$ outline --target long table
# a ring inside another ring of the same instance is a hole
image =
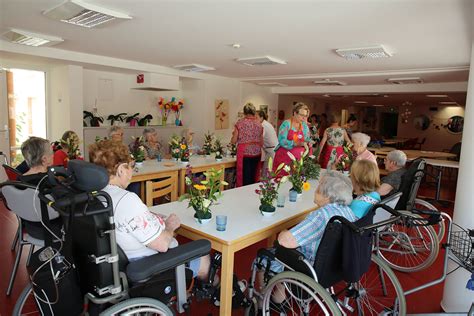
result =
[[[192,208],[187,208],[188,201],[176,202],[155,206],[149,209],[153,212],[168,215],[175,212],[181,220],[181,227],[177,230],[178,234],[193,240],[204,238],[210,240],[213,249],[222,253],[220,305],[220,315],[232,315],[232,288],[234,265],[234,256],[236,252],[260,241],[266,239],[273,240],[279,232],[295,225],[304,219],[308,213],[316,209],[314,202],[314,191],[317,181],[310,181],[312,188],[304,193],[296,202],[289,202],[288,195],[284,208],[278,208],[273,216],[264,217],[259,213],[260,198],[255,192],[259,184],[250,185],[225,191],[221,199],[211,208],[213,215],[211,222],[203,225],[196,222],[193,216],[194,212]],[[216,231],[215,215],[227,215],[227,227],[225,232]],[[289,192],[290,183],[286,183],[280,188],[280,192]]]
[[[457,161],[446,160],[432,159],[426,159],[426,164],[431,165],[434,169],[438,171],[438,174],[434,177],[436,182],[436,193],[435,198],[438,202],[440,199],[441,182],[442,178],[442,172],[444,168],[459,169],[459,162]]]

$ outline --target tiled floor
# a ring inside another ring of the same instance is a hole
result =
[[[25,267],[26,253],[23,257],[11,297],[6,297],[5,294],[12,265],[14,261],[14,252],[10,251],[10,246],[17,226],[15,217],[0,203],[0,256],[1,260],[0,269],[1,274],[0,285],[0,315],[10,315],[17,297],[27,282],[27,276]],[[431,313],[440,311],[439,303],[442,298],[442,285],[437,285],[414,294],[407,297],[408,313]],[[439,275],[442,267],[442,256],[440,255],[434,265],[429,269],[416,273],[409,274],[397,273],[397,276],[405,290],[411,288]],[[239,278],[249,278],[251,263],[258,249],[265,246],[265,242],[262,242],[239,252],[236,257],[236,261],[235,271]],[[206,302],[202,302],[192,305],[192,314],[199,315],[218,315],[218,309]],[[443,182],[441,198],[446,199],[453,200],[455,193],[455,182],[447,182],[447,180]],[[423,185],[420,189],[419,194],[426,196],[434,196],[434,188]],[[451,202],[445,210],[451,212],[453,206]],[[241,310],[237,310],[232,315],[239,315],[243,314]]]

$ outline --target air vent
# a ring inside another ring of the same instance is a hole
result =
[[[1,36],[13,43],[24,45],[37,47],[38,46],[51,46],[63,42],[62,38],[41,34],[31,32],[18,29],[11,29]]]
[[[69,0],[61,4],[43,12],[44,15],[52,19],[71,24],[88,28],[92,28],[98,26],[116,19],[129,19],[133,18],[128,15],[95,5],[83,2],[79,0]]]
[[[392,56],[392,54],[386,50],[384,46],[380,45],[376,46],[359,48],[337,49],[336,48],[335,52],[342,57],[348,59],[352,59],[375,58],[387,58]]]
[[[285,87],[289,85],[277,82],[261,82],[257,83],[257,85],[264,86],[274,86]]]
[[[216,70],[216,69],[212,67],[199,64],[188,64],[184,65],[177,65],[172,67],[179,70],[181,70],[191,72],[200,72],[211,71]]]
[[[261,57],[243,58],[236,59],[236,61],[242,64],[250,66],[255,66],[276,65],[283,65],[287,64],[287,62],[270,56],[265,56]]]
[[[423,80],[419,77],[406,77],[404,78],[391,78],[387,79],[387,82],[394,84],[419,84],[423,83]]]
[[[313,81],[313,83],[317,85],[330,86],[344,86],[348,84],[344,82],[327,79],[323,79],[325,80]]]

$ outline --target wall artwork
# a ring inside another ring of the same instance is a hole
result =
[[[216,99],[215,102],[215,128],[216,130],[223,129],[228,129],[229,127],[229,101],[226,99]]]

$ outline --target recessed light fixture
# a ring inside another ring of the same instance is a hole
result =
[[[277,82],[261,82],[257,83],[257,85],[264,86],[276,86],[285,87],[289,85],[281,83]]]
[[[329,94],[323,94],[322,97],[326,97],[327,98],[332,96]]]
[[[386,48],[382,45],[377,45],[379,46],[374,46],[358,48],[336,49],[335,52],[340,56],[346,59],[353,59],[374,58],[387,58],[392,56],[392,54],[386,50]]]
[[[90,28],[109,22],[115,19],[132,19],[132,17],[126,14],[92,4],[84,2],[80,0],[69,0],[43,12],[44,15],[52,19],[71,24],[83,27]]]
[[[239,58],[235,60],[235,61],[243,64],[249,66],[255,66],[274,65],[283,65],[287,64],[287,62],[283,60],[270,56],[263,56],[261,57],[240,58]]]
[[[233,43],[235,44],[231,44],[230,46],[235,49],[237,49],[241,48],[241,44],[237,43]]]
[[[426,97],[435,98],[447,98],[448,96],[449,95],[441,94],[428,94],[430,95],[426,95]]]
[[[211,71],[216,70],[216,69],[212,67],[199,64],[187,64],[183,65],[179,65],[173,66],[173,68],[184,71],[193,72],[200,72]]]
[[[382,107],[385,105],[377,104],[373,104],[374,107]]]
[[[51,46],[59,43],[65,41],[61,38],[42,34],[35,33],[28,31],[13,28],[8,31],[2,34],[2,37],[8,40],[13,43],[30,46],[36,47],[41,46]]]
[[[439,102],[439,104],[444,105],[458,105],[458,103],[454,101],[442,101],[444,102]]]
[[[354,101],[355,104],[366,104],[369,102],[365,101]]]
[[[419,77],[404,77],[402,78],[391,78],[387,79],[387,82],[394,84],[418,84],[423,83],[423,80]]]

